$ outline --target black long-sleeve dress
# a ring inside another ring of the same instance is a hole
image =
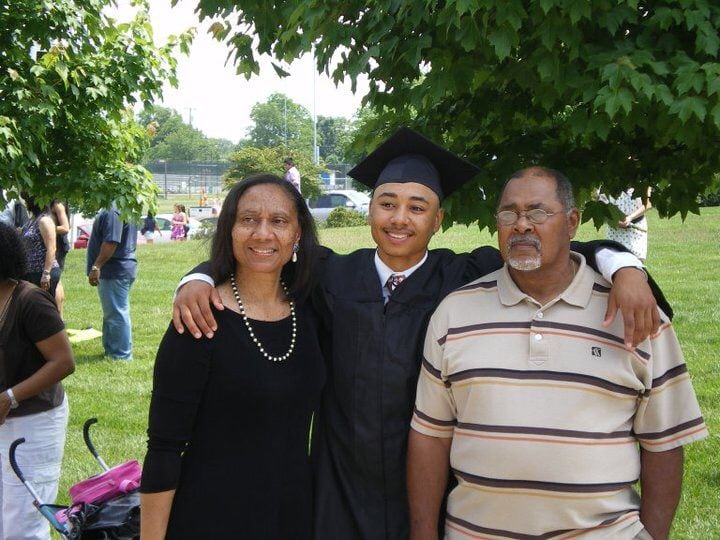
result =
[[[318,405],[325,374],[312,313],[308,308],[297,306],[297,342],[293,353],[286,361],[274,362],[263,357],[251,339],[240,315],[228,309],[215,313],[218,329],[214,338],[197,340],[187,333],[180,335],[170,326],[161,343],[156,359],[152,400],[150,408],[148,452],[145,461],[141,491],[147,493],[176,489],[169,522],[167,538],[189,538],[299,539],[310,538],[312,525],[312,477],[309,453],[309,440],[313,413]],[[290,345],[291,323],[290,317],[276,322],[250,321],[256,335],[270,355],[284,354]]]

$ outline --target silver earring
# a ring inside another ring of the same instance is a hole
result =
[[[292,257],[291,259],[293,263],[296,263],[297,261],[297,254],[299,250],[299,244],[296,242],[293,246],[293,252]]]

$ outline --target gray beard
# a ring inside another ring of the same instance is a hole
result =
[[[506,258],[508,265],[512,268],[519,271],[530,271],[535,270],[541,267],[541,244],[538,238],[528,235],[518,235],[520,236],[515,236],[510,239],[506,248],[507,257]],[[527,257],[516,257],[511,254],[511,248],[515,243],[528,242],[528,241],[532,242],[536,247],[537,251],[534,256]]]
[[[514,269],[520,271],[530,271],[535,270],[541,267],[541,258],[539,253],[535,256],[530,258],[522,258],[508,257],[508,265]]]

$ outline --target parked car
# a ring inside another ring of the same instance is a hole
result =
[[[173,214],[157,214],[155,218],[158,228],[161,232],[161,234],[155,232],[153,242],[158,243],[171,242],[172,218]],[[200,230],[200,222],[194,218],[188,218],[188,224],[191,228],[188,232],[188,238],[190,239]],[[144,236],[139,232],[140,226],[138,226],[138,236],[137,243],[142,244],[146,243]],[[143,216],[140,222],[142,224],[146,216]]]
[[[78,225],[76,228],[76,238],[73,244],[73,249],[86,249],[88,244],[89,239],[92,225],[86,225]]]
[[[369,196],[359,191],[351,190],[331,190],[321,195],[315,199],[311,199],[309,203],[310,212],[317,221],[325,221],[330,213],[334,208],[341,207],[356,211],[367,216],[370,200]]]
[[[171,241],[170,235],[172,227],[172,214],[160,214],[155,216],[156,222],[162,234],[154,233],[154,243],[162,243]],[[76,249],[86,249],[92,229],[92,221],[76,226],[76,238],[72,245]],[[191,238],[200,230],[201,222],[194,218],[189,218],[188,223],[190,227],[187,238]],[[146,240],[140,232],[140,225],[138,225],[137,244],[145,244]],[[145,217],[143,215],[140,224],[144,221]]]
[[[215,215],[211,216],[198,218],[199,221],[201,226],[205,223],[209,223],[212,224],[212,228],[217,226],[218,218],[219,216]]]

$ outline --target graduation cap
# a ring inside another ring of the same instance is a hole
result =
[[[372,189],[386,183],[399,183],[414,182],[424,185],[436,193],[441,201],[480,172],[480,168],[447,150],[408,127],[402,127],[350,171],[348,175]]]

